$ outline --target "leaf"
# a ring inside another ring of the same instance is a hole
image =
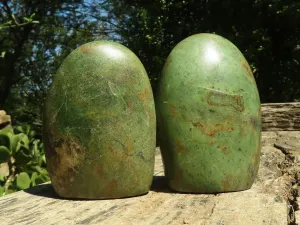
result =
[[[0,188],[0,197],[4,195],[4,189],[1,185]]]
[[[33,138],[36,134],[37,133],[33,130],[30,131],[28,136],[31,138]]]
[[[30,16],[31,20],[35,15],[35,13],[34,13]]]
[[[16,181],[17,188],[21,190],[29,188],[31,183],[31,180],[29,176],[26,172],[22,172],[17,176]]]
[[[23,21],[24,20],[28,22],[30,22],[32,19],[31,18],[23,17]]]
[[[30,154],[30,150],[25,147],[26,146],[21,145],[20,149],[14,156],[16,166],[17,165],[24,165],[28,163],[32,159],[32,155]]]
[[[15,128],[15,132],[16,134],[23,133],[27,135],[28,135],[31,129],[30,125],[26,125],[22,126],[19,126]]]
[[[4,182],[5,180],[5,176],[0,176],[0,182]]]
[[[10,131],[6,131],[2,130],[0,132],[0,146],[4,146],[8,148],[9,150],[11,147],[11,142],[13,135]]]
[[[49,177],[42,174],[38,176],[37,176],[35,180],[36,185],[38,185],[46,182],[49,181]]]
[[[16,192],[16,190],[10,189],[8,189],[4,194],[4,195],[9,194]]]
[[[19,133],[21,134],[14,135],[11,148],[12,148],[12,150],[13,154],[18,152],[20,150],[21,146],[24,146],[25,148],[29,148],[29,140],[27,135],[23,133]]]
[[[37,185],[35,181],[38,176],[37,172],[33,172],[31,176],[31,178],[32,186],[36,186]]]
[[[10,158],[11,154],[8,148],[4,146],[0,146],[0,163],[2,163],[7,162]]]

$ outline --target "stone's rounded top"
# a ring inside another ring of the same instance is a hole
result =
[[[193,49],[200,50],[198,49],[204,47],[204,51],[208,53],[204,55],[210,57],[213,55],[216,55],[216,51],[221,47],[221,48],[230,49],[241,56],[243,56],[239,49],[231,42],[227,39],[221,36],[215,34],[205,33],[201,33],[199,34],[195,34],[186,38],[177,44],[174,49],[176,51],[177,48],[181,48],[182,47],[186,48],[189,47]]]
[[[115,58],[128,57],[128,55],[134,56],[136,56],[132,53],[133,52],[123,45],[115,42],[104,40],[97,40],[99,41],[95,41],[84,44],[77,48],[75,51],[79,50],[80,52],[87,53],[101,53],[101,54],[111,58]]]
[[[167,87],[166,92],[170,89],[175,90],[179,86],[183,85],[189,88],[192,87],[199,89],[201,88],[220,92],[231,95],[239,94],[240,95],[247,95],[248,90],[251,89],[251,93],[250,96],[256,96],[258,101],[258,94],[255,80],[249,64],[239,49],[232,43],[228,40],[216,34],[201,33],[190,36],[178,43],[171,52],[167,59],[162,72],[162,81],[165,85]]]
[[[128,60],[131,63],[136,63],[141,64],[141,63],[138,57],[129,49],[123,45],[112,41],[102,40],[97,40],[99,41],[94,41],[84,44],[80,46],[70,53],[70,54],[67,58],[71,58],[73,59],[79,57],[80,54],[82,58],[83,57],[89,56],[91,58],[95,57],[99,60],[100,58],[102,62],[104,60],[109,60],[109,62],[122,62],[128,64]]]
[[[121,44],[115,42],[104,40],[99,40],[84,44],[78,47],[69,54],[65,59],[61,65],[54,79],[58,76],[65,76],[68,72],[68,77],[87,76],[109,76],[109,77],[113,74],[117,77],[122,77],[126,74],[128,75],[136,72],[144,74],[146,79],[147,75],[145,69],[142,63],[136,55],[129,49]]]
[[[206,66],[213,66],[217,65],[221,63],[225,60],[227,61],[228,57],[234,57],[238,61],[246,61],[243,55],[237,47],[233,43],[226,39],[218,35],[214,34],[204,33],[199,33],[201,34],[196,34],[186,38],[177,44],[169,56],[175,55],[173,54],[179,55],[183,54],[188,57],[183,58],[186,62],[187,60],[191,61],[192,58],[201,60],[204,65],[204,62]]]

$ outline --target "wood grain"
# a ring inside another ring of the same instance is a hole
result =
[[[262,104],[262,130],[265,131],[295,131],[300,130],[300,102],[295,102],[297,103],[278,103]]]
[[[191,194],[178,194],[170,191],[163,176],[163,166],[160,154],[156,154],[156,160],[153,185],[150,192],[145,195],[131,198],[111,200],[72,200],[62,199],[57,196],[49,183],[2,197],[0,199],[0,224],[31,224],[41,224],[45,225],[56,224],[170,224],[184,224],[253,225],[267,224],[278,225],[287,224],[289,219],[295,221],[297,210],[293,215],[287,205],[291,205],[292,193],[292,185],[294,171],[299,171],[298,163],[289,160],[286,154],[274,147],[274,143],[292,143],[294,157],[298,156],[299,150],[296,140],[300,138],[300,132],[263,132],[262,143],[261,163],[257,178],[251,189],[246,191],[213,195]]]

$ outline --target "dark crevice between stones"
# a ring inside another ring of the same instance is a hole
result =
[[[297,201],[297,199],[299,196],[299,190],[298,192],[299,184],[299,179],[297,171],[297,167],[295,165],[295,156],[292,154],[290,152],[286,147],[279,144],[274,144],[274,147],[280,150],[285,156],[285,160],[284,165],[279,165],[280,169],[282,170],[282,174],[287,174],[291,176],[293,178],[290,185],[290,193],[288,193],[288,197],[287,202],[288,206],[288,217],[287,219],[288,225],[298,225],[297,221],[296,220],[296,213],[299,209],[299,205]]]

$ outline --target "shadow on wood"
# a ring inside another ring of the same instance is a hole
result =
[[[38,196],[56,199],[66,199],[61,197],[55,192],[55,191],[51,183],[45,183],[28,189],[22,190],[27,193]],[[155,176],[154,175],[152,184],[150,190],[150,191],[166,193],[172,193],[172,192],[168,187],[166,178],[163,176]],[[70,200],[82,200],[80,199],[67,199]],[[89,200],[87,199],[81,199],[84,200]]]
[[[61,198],[55,191],[53,187],[50,183],[45,183],[40,185],[24,190],[23,191],[30,194],[39,196],[44,197],[57,199],[61,199]]]
[[[153,176],[153,180],[150,190],[156,192],[169,193],[173,193],[169,188],[167,182],[167,180],[165,176]]]

